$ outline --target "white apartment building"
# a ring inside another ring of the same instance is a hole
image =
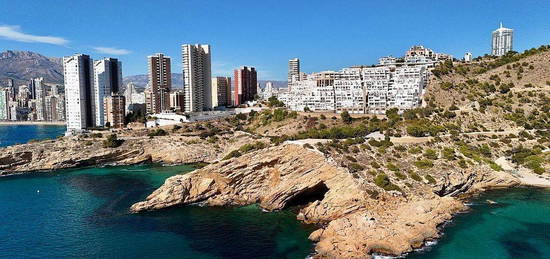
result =
[[[105,126],[105,111],[104,102],[105,98],[109,97],[113,94],[117,94],[122,87],[122,68],[121,62],[113,58],[106,58],[101,60],[97,60],[93,62],[94,66],[93,68],[94,74],[94,90],[95,122],[95,126]]]
[[[8,88],[0,88],[0,120],[7,120],[10,118],[9,107],[9,92]]]
[[[466,54],[465,52],[464,58],[464,62],[472,62],[473,58],[473,56],[471,52],[467,52]]]
[[[64,57],[63,62],[64,74],[66,118],[67,133],[78,132],[89,127],[93,127],[95,122],[95,103],[93,91],[93,60],[87,55],[77,54],[73,56]]]
[[[185,101],[185,112],[195,112],[207,110],[211,110],[213,108],[211,88],[211,52],[210,45],[203,45],[197,44],[193,45],[189,44],[182,45],[183,67],[183,77]]]
[[[427,66],[380,66],[376,67],[358,67],[346,68],[338,72],[326,71],[309,75],[307,79],[294,83],[292,89],[277,96],[290,110],[302,111],[307,108],[312,111],[329,111],[340,112],[347,111],[351,113],[370,113],[383,114],[388,108],[408,109],[420,106],[422,94],[427,82]]]
[[[492,33],[492,55],[497,56],[502,56],[506,54],[508,52],[513,50],[513,29],[511,29],[503,27],[502,23],[500,23],[500,27],[494,31]]]

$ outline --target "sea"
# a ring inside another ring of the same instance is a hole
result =
[[[254,205],[242,207],[217,208],[189,206],[133,215],[127,210],[132,204],[143,199],[172,175],[187,173],[195,169],[191,165],[167,166],[153,164],[111,167],[96,167],[27,174],[0,178],[0,258],[214,258],[307,258],[313,251],[313,245],[307,238],[316,227],[299,223],[293,210],[268,213]],[[428,247],[405,256],[407,258],[550,258],[550,190],[531,188],[508,189],[510,190],[491,191],[471,200],[469,212],[458,215],[442,229],[444,235]],[[32,139],[54,138],[64,134],[64,126],[0,126],[0,142],[2,146],[26,142]]]

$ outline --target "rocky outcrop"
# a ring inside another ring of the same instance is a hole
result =
[[[122,146],[115,148],[105,148],[102,144],[103,139],[70,137],[12,146],[0,149],[0,175],[7,175],[25,173],[37,171],[45,171],[68,168],[101,165],[127,165],[147,162],[171,164],[181,164],[203,162],[211,163],[220,159],[226,154],[244,144],[252,141],[251,137],[246,134],[238,132],[230,135],[231,141],[220,141],[214,144],[208,142],[197,137],[166,136],[150,138],[146,137],[125,137]]]
[[[375,197],[369,194],[373,187],[336,164],[319,152],[303,148],[298,145],[288,144],[246,154],[241,157],[219,162],[187,174],[170,177],[163,185],[144,200],[131,206],[131,211],[140,212],[198,203],[209,206],[238,206],[256,203],[266,211],[278,210],[292,206],[299,205],[298,219],[308,223],[316,223],[320,228],[310,235],[310,239],[316,242],[316,258],[368,258],[375,253],[398,255],[422,246],[426,240],[439,237],[437,226],[452,218],[452,214],[467,209],[461,201],[451,196],[468,191],[480,184],[479,180],[487,180],[476,173],[468,174],[459,170],[444,176],[441,185],[433,186],[433,191],[419,195],[388,192],[378,189],[380,193]]]

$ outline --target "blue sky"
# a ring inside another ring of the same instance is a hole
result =
[[[183,0],[179,1],[157,0],[134,0],[130,1],[104,0],[85,1],[47,0],[0,0],[0,50],[12,49],[36,51],[48,56],[63,56],[79,53],[90,54],[93,58],[118,57],[123,61],[123,75],[146,74],[146,55],[162,52],[172,57],[172,71],[178,73],[181,69],[180,45],[186,43],[203,43],[212,45],[213,75],[231,75],[231,70],[244,64],[257,67],[261,80],[286,80],[288,58],[300,57],[303,72],[334,70],[353,65],[376,63],[378,57],[388,55],[401,56],[411,45],[422,44],[436,51],[449,53],[461,58],[465,51],[472,51],[475,57],[490,52],[490,32],[497,28],[500,21],[507,27],[515,29],[514,50],[520,50],[550,43],[550,1],[472,0],[418,0],[414,1],[320,0],[246,0]]]

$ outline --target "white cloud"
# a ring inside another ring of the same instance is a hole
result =
[[[21,31],[19,26],[0,25],[0,37],[7,39],[21,42],[38,43],[44,43],[58,45],[66,45],[69,41],[65,39],[60,37],[46,36],[40,36],[28,34]]]
[[[131,53],[131,51],[124,49],[115,48],[109,47],[96,47],[92,48],[97,52],[100,53],[114,55],[126,55]]]

